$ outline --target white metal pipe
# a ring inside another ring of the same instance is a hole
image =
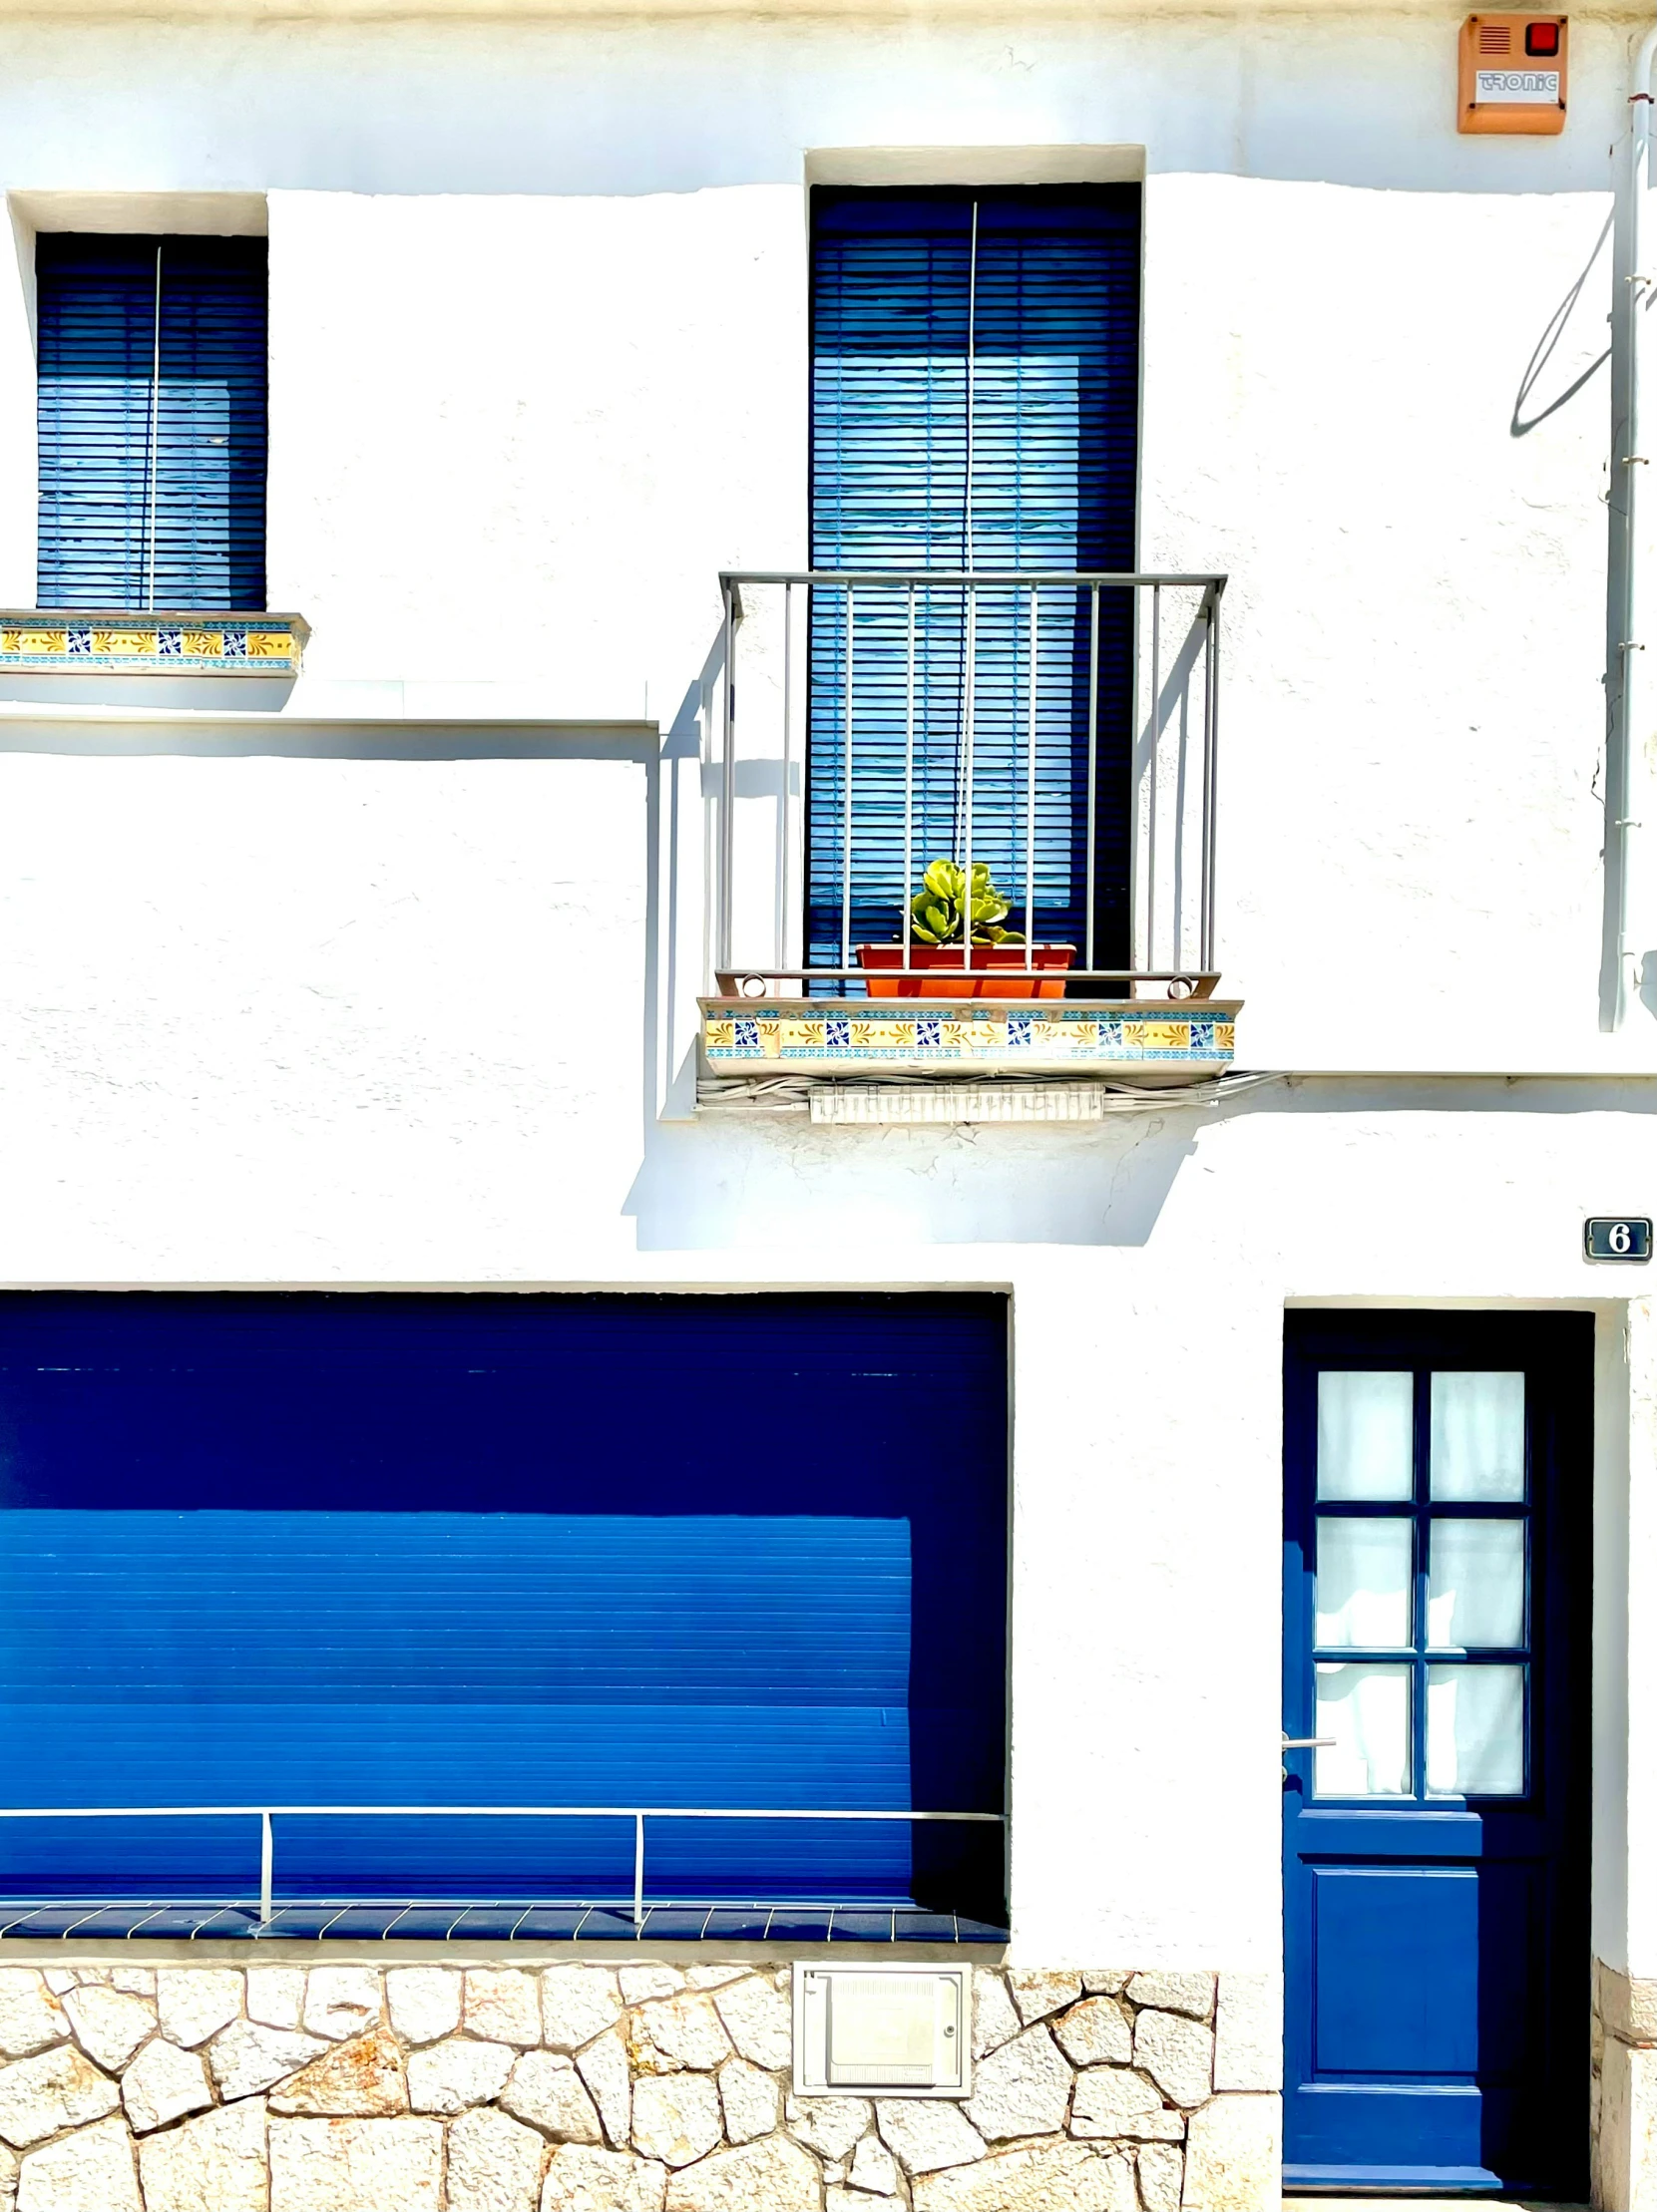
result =
[[[1601,997],[1601,1028],[1621,1028],[1640,980],[1636,968],[1642,949],[1633,939],[1631,888],[1635,871],[1637,761],[1643,744],[1648,684],[1642,673],[1645,580],[1641,544],[1641,471],[1650,464],[1641,447],[1641,359],[1645,304],[1652,282],[1644,266],[1644,198],[1650,183],[1652,74],[1657,55],[1656,25],[1645,34],[1634,56],[1629,89],[1629,132],[1614,274],[1607,631],[1606,886],[1607,926]]]

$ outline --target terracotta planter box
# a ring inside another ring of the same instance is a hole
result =
[[[1012,1000],[1062,998],[1065,988],[1061,973],[1071,965],[1076,947],[1062,944],[973,946],[970,970],[965,967],[960,947],[911,943],[907,965],[938,972],[923,976],[879,972],[900,969],[906,964],[902,943],[858,945],[856,949],[859,966],[871,971],[867,987],[870,998],[979,999]]]

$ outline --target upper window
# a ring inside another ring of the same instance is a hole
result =
[[[265,488],[267,432],[267,255],[263,238],[46,234],[37,239],[39,484],[38,604],[53,608],[162,609],[261,609],[265,602]]]

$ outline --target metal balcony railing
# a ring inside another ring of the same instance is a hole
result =
[[[1018,939],[995,956],[1027,973],[1052,964],[1036,947],[1068,947],[1067,992],[1087,996],[1210,994],[1216,980],[1215,890],[1221,574],[822,569],[723,572],[723,679],[711,729],[714,817],[708,963],[721,994],[749,995],[792,983],[813,995],[859,994],[868,972],[858,948],[879,945],[887,973],[915,974],[920,946],[911,906],[931,862],[988,868]],[[945,953],[968,968],[967,947],[957,942]],[[941,954],[920,952],[934,974]]]
[[[784,1821],[952,1823],[1006,1827],[1006,1815],[979,1811],[822,1808],[718,1808],[669,1806],[470,1805],[327,1804],[239,1804],[94,1807],[0,1807],[0,1820],[202,1820],[242,1819],[259,1822],[259,1926],[270,1923],[274,1911],[275,1823],[278,1818],[451,1818],[623,1821],[631,1824],[633,1836],[633,1880],[628,1904],[633,1928],[642,1928],[646,1909],[645,1830],[646,1821]]]

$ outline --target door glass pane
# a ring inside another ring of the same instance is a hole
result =
[[[1318,1497],[1322,1500],[1407,1500],[1413,1495],[1413,1377],[1409,1372],[1327,1371],[1318,1376]]]
[[[1315,1641],[1318,1647],[1408,1647],[1411,1643],[1412,1521],[1392,1518],[1358,1519],[1323,1517],[1318,1526]]]
[[[1433,1519],[1429,1537],[1429,1645],[1438,1648],[1514,1648],[1524,1645],[1524,1524],[1517,1520]]]
[[[1450,1666],[1428,1668],[1427,1787],[1430,1795],[1522,1795],[1524,1785],[1524,1669],[1521,1665]]]
[[[1400,1663],[1317,1664],[1315,1734],[1336,1739],[1314,1753],[1314,1787],[1316,1796],[1402,1796],[1410,1793],[1410,1667]]]
[[[1522,1372],[1445,1371],[1431,1375],[1431,1496],[1437,1500],[1495,1502],[1521,1501],[1524,1495],[1524,1377]]]

